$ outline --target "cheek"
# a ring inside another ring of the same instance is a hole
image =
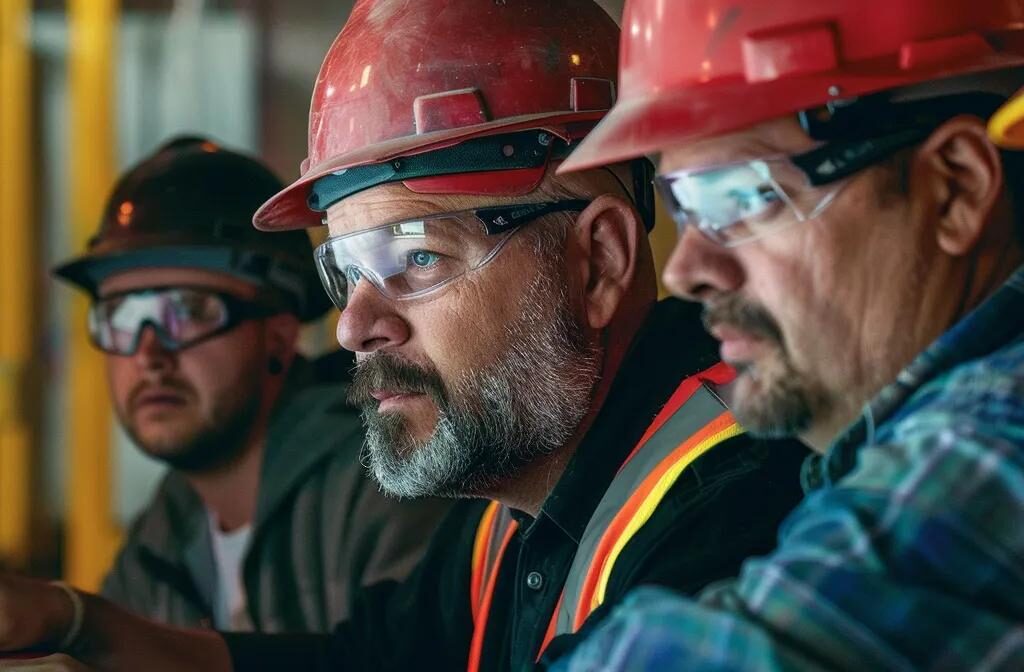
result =
[[[130,358],[126,357],[107,356],[105,366],[108,383],[113,403],[120,408],[124,408],[127,404],[128,397],[135,386],[141,379],[138,368]]]
[[[809,223],[802,230],[792,229],[776,237],[764,239],[761,245],[752,248],[745,262],[749,275],[749,285],[753,300],[766,308],[781,329],[789,357],[802,369],[815,368],[830,360],[840,360],[829,353],[841,351],[842,343],[848,337],[852,326],[851,321],[842,311],[847,300],[842,257],[833,252],[840,249],[828,228]]]
[[[758,297],[777,320],[785,338],[789,355],[800,371],[811,373],[827,387],[845,388],[858,385],[891,334],[892,315],[889,284],[908,270],[897,251],[905,248],[906,227],[868,203],[855,200],[851,206],[831,209],[825,218],[797,227],[775,238],[767,238],[748,264],[758,272],[758,280],[751,282]]]
[[[259,377],[265,365],[265,357],[258,341],[251,338],[238,338],[233,333],[223,338],[216,338],[182,352],[179,356],[179,373],[193,388],[203,405],[225,396],[241,396],[252,393],[260,383]]]
[[[520,313],[524,293],[528,284],[523,278],[529,277],[529,269],[513,274],[500,256],[480,272],[469,274],[452,285],[432,302],[411,304],[406,314],[407,320],[413,327],[413,342],[446,377],[468,369],[486,365],[494,360],[496,351],[506,347],[508,340],[507,326],[515,322]]]
[[[487,353],[498,338],[497,329],[501,321],[492,314],[493,306],[479,299],[476,292],[452,289],[450,294],[427,304],[411,306],[407,314],[408,321],[413,326],[413,337],[410,344],[423,353],[429,362],[447,378],[468,368],[482,364]]]

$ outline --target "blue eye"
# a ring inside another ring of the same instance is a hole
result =
[[[436,264],[440,261],[440,255],[435,253],[423,250],[414,250],[408,256],[409,263],[418,268],[428,268]]]
[[[747,218],[765,214],[767,209],[781,200],[778,193],[771,187],[763,185],[755,188],[742,190],[736,189],[730,190],[727,195],[733,199],[739,218]]]
[[[358,268],[354,266],[349,266],[344,269],[344,273],[346,277],[347,282],[351,285],[356,285],[361,278],[362,274]]]

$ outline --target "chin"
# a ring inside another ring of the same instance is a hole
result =
[[[384,425],[395,428],[394,432],[401,435],[401,444],[425,444],[431,440],[436,432],[438,420],[438,415],[435,409],[431,408],[429,412],[418,410],[389,410],[381,413],[374,408],[373,413],[380,421]]]
[[[192,437],[192,433],[184,432],[179,424],[165,427],[141,427],[134,435],[136,441],[144,452],[154,458],[161,459],[168,457],[172,457],[181,451],[183,446],[187,445]]]
[[[781,438],[795,436],[806,430],[812,421],[812,406],[809,402],[809,397],[797,376],[772,376],[747,368],[737,379],[730,394],[729,407],[742,426],[755,436],[765,438]]]

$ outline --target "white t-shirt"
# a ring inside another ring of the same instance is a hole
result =
[[[213,612],[214,624],[217,629],[227,631],[251,631],[251,624],[246,614],[246,598],[242,578],[242,564],[251,538],[251,525],[246,525],[229,532],[222,532],[214,515],[208,513],[208,518],[214,559],[217,573],[216,590],[213,602]]]

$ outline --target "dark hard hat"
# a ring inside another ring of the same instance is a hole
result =
[[[290,310],[306,322],[324,314],[330,303],[319,282],[313,263],[311,241],[304,231],[268,233],[254,229],[251,218],[262,203],[281,189],[282,184],[265,166],[248,157],[224,149],[201,137],[181,137],[168,143],[121,178],[108,201],[97,234],[90,239],[86,253],[54,269],[55,274],[95,296],[100,283],[109,276],[130,269],[148,267],[195,268],[220,272],[242,279],[279,296]]]

